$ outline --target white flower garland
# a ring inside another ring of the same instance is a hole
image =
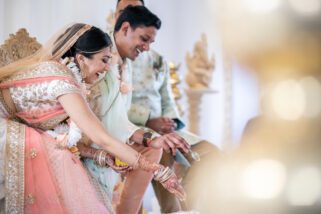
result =
[[[56,127],[53,131],[47,131],[48,134],[57,139],[63,141],[62,144],[64,144],[63,146],[70,148],[77,145],[77,144],[82,137],[82,132],[76,124],[71,120],[70,120],[68,125],[66,124],[61,124]],[[85,86],[82,80],[82,79],[79,68],[77,66],[74,62],[73,59],[65,59],[61,62],[68,60],[66,65],[70,70],[75,78],[77,82],[82,88],[83,91],[85,87]]]
[[[80,70],[74,61],[72,57],[70,60],[69,59],[66,65],[70,70],[74,76],[77,82],[77,83],[82,85],[83,83],[83,81],[81,75]]]

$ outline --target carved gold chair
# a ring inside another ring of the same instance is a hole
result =
[[[17,34],[10,34],[8,39],[4,42],[4,44],[0,46],[0,67],[4,66],[22,58],[29,56],[34,53],[39,49],[40,49],[41,45],[34,37],[30,37],[29,34],[26,29],[22,28],[15,33]]]
[[[41,48],[41,44],[37,42],[35,38],[30,37],[26,29],[19,29],[16,34],[10,34],[8,39],[4,42],[4,44],[0,46],[0,68],[11,63],[18,60],[31,55]],[[16,109],[11,97],[8,89],[0,89],[0,101],[10,116],[10,117],[15,118]],[[3,202],[0,202],[0,209],[1,207]]]

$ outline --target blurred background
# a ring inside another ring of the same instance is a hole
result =
[[[201,37],[203,32],[207,37],[209,57],[214,53],[215,67],[210,86],[215,92],[204,95],[200,103],[199,135],[223,149],[223,157],[218,158],[211,170],[205,170],[208,175],[206,180],[198,181],[208,183],[208,187],[205,191],[194,184],[195,191],[199,196],[195,201],[195,206],[204,214],[220,213],[224,214],[273,213],[321,213],[321,114],[321,0],[204,0],[200,1],[188,0],[146,0],[146,6],[161,18],[163,25],[152,47],[163,55],[170,61],[182,64],[178,71],[183,81],[187,71],[185,56],[187,52],[192,52],[194,45]],[[35,36],[41,44],[54,32],[62,26],[70,22],[86,22],[106,30],[106,18],[115,7],[116,1],[110,0],[0,0],[0,41],[3,42],[12,33],[23,27],[27,29],[31,36]],[[182,104],[186,121],[188,112],[186,96],[183,89],[187,87],[184,82],[180,85],[183,95]]]

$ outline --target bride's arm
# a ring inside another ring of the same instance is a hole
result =
[[[87,136],[95,143],[105,150],[124,161],[135,168],[139,168],[154,174],[154,179],[158,181],[169,191],[174,194],[180,199],[185,199],[185,192],[178,180],[178,179],[172,170],[168,168],[156,163],[152,163],[136,151],[129,146],[111,137],[104,128],[101,123],[91,110],[86,102],[81,95],[75,93],[71,93],[60,96],[58,99],[61,104],[66,112],[70,117]]]
[[[111,137],[98,119],[91,110],[81,95],[72,93],[60,96],[58,99],[61,104],[66,112],[70,117],[78,126],[94,143],[98,145],[103,149],[109,152],[123,161],[127,162],[131,166],[135,165],[136,162],[139,155],[135,150],[123,143]]]

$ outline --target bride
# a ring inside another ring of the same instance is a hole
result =
[[[55,35],[34,55],[0,68],[0,166],[1,192],[5,191],[5,213],[113,213],[110,200],[98,184],[83,167],[78,156],[77,144],[83,133],[102,149],[92,155],[100,165],[108,165],[107,152],[128,163],[130,168],[139,168],[154,174],[154,179],[162,183],[164,187],[181,198],[185,198],[185,193],[175,175],[170,169],[149,161],[143,156],[125,144],[112,138],[89,108],[86,99],[87,94],[86,85],[94,83],[104,71],[108,70],[111,56],[111,41],[108,35],[99,29],[89,25],[77,23],[64,28]],[[63,58],[67,54],[75,58]]]

